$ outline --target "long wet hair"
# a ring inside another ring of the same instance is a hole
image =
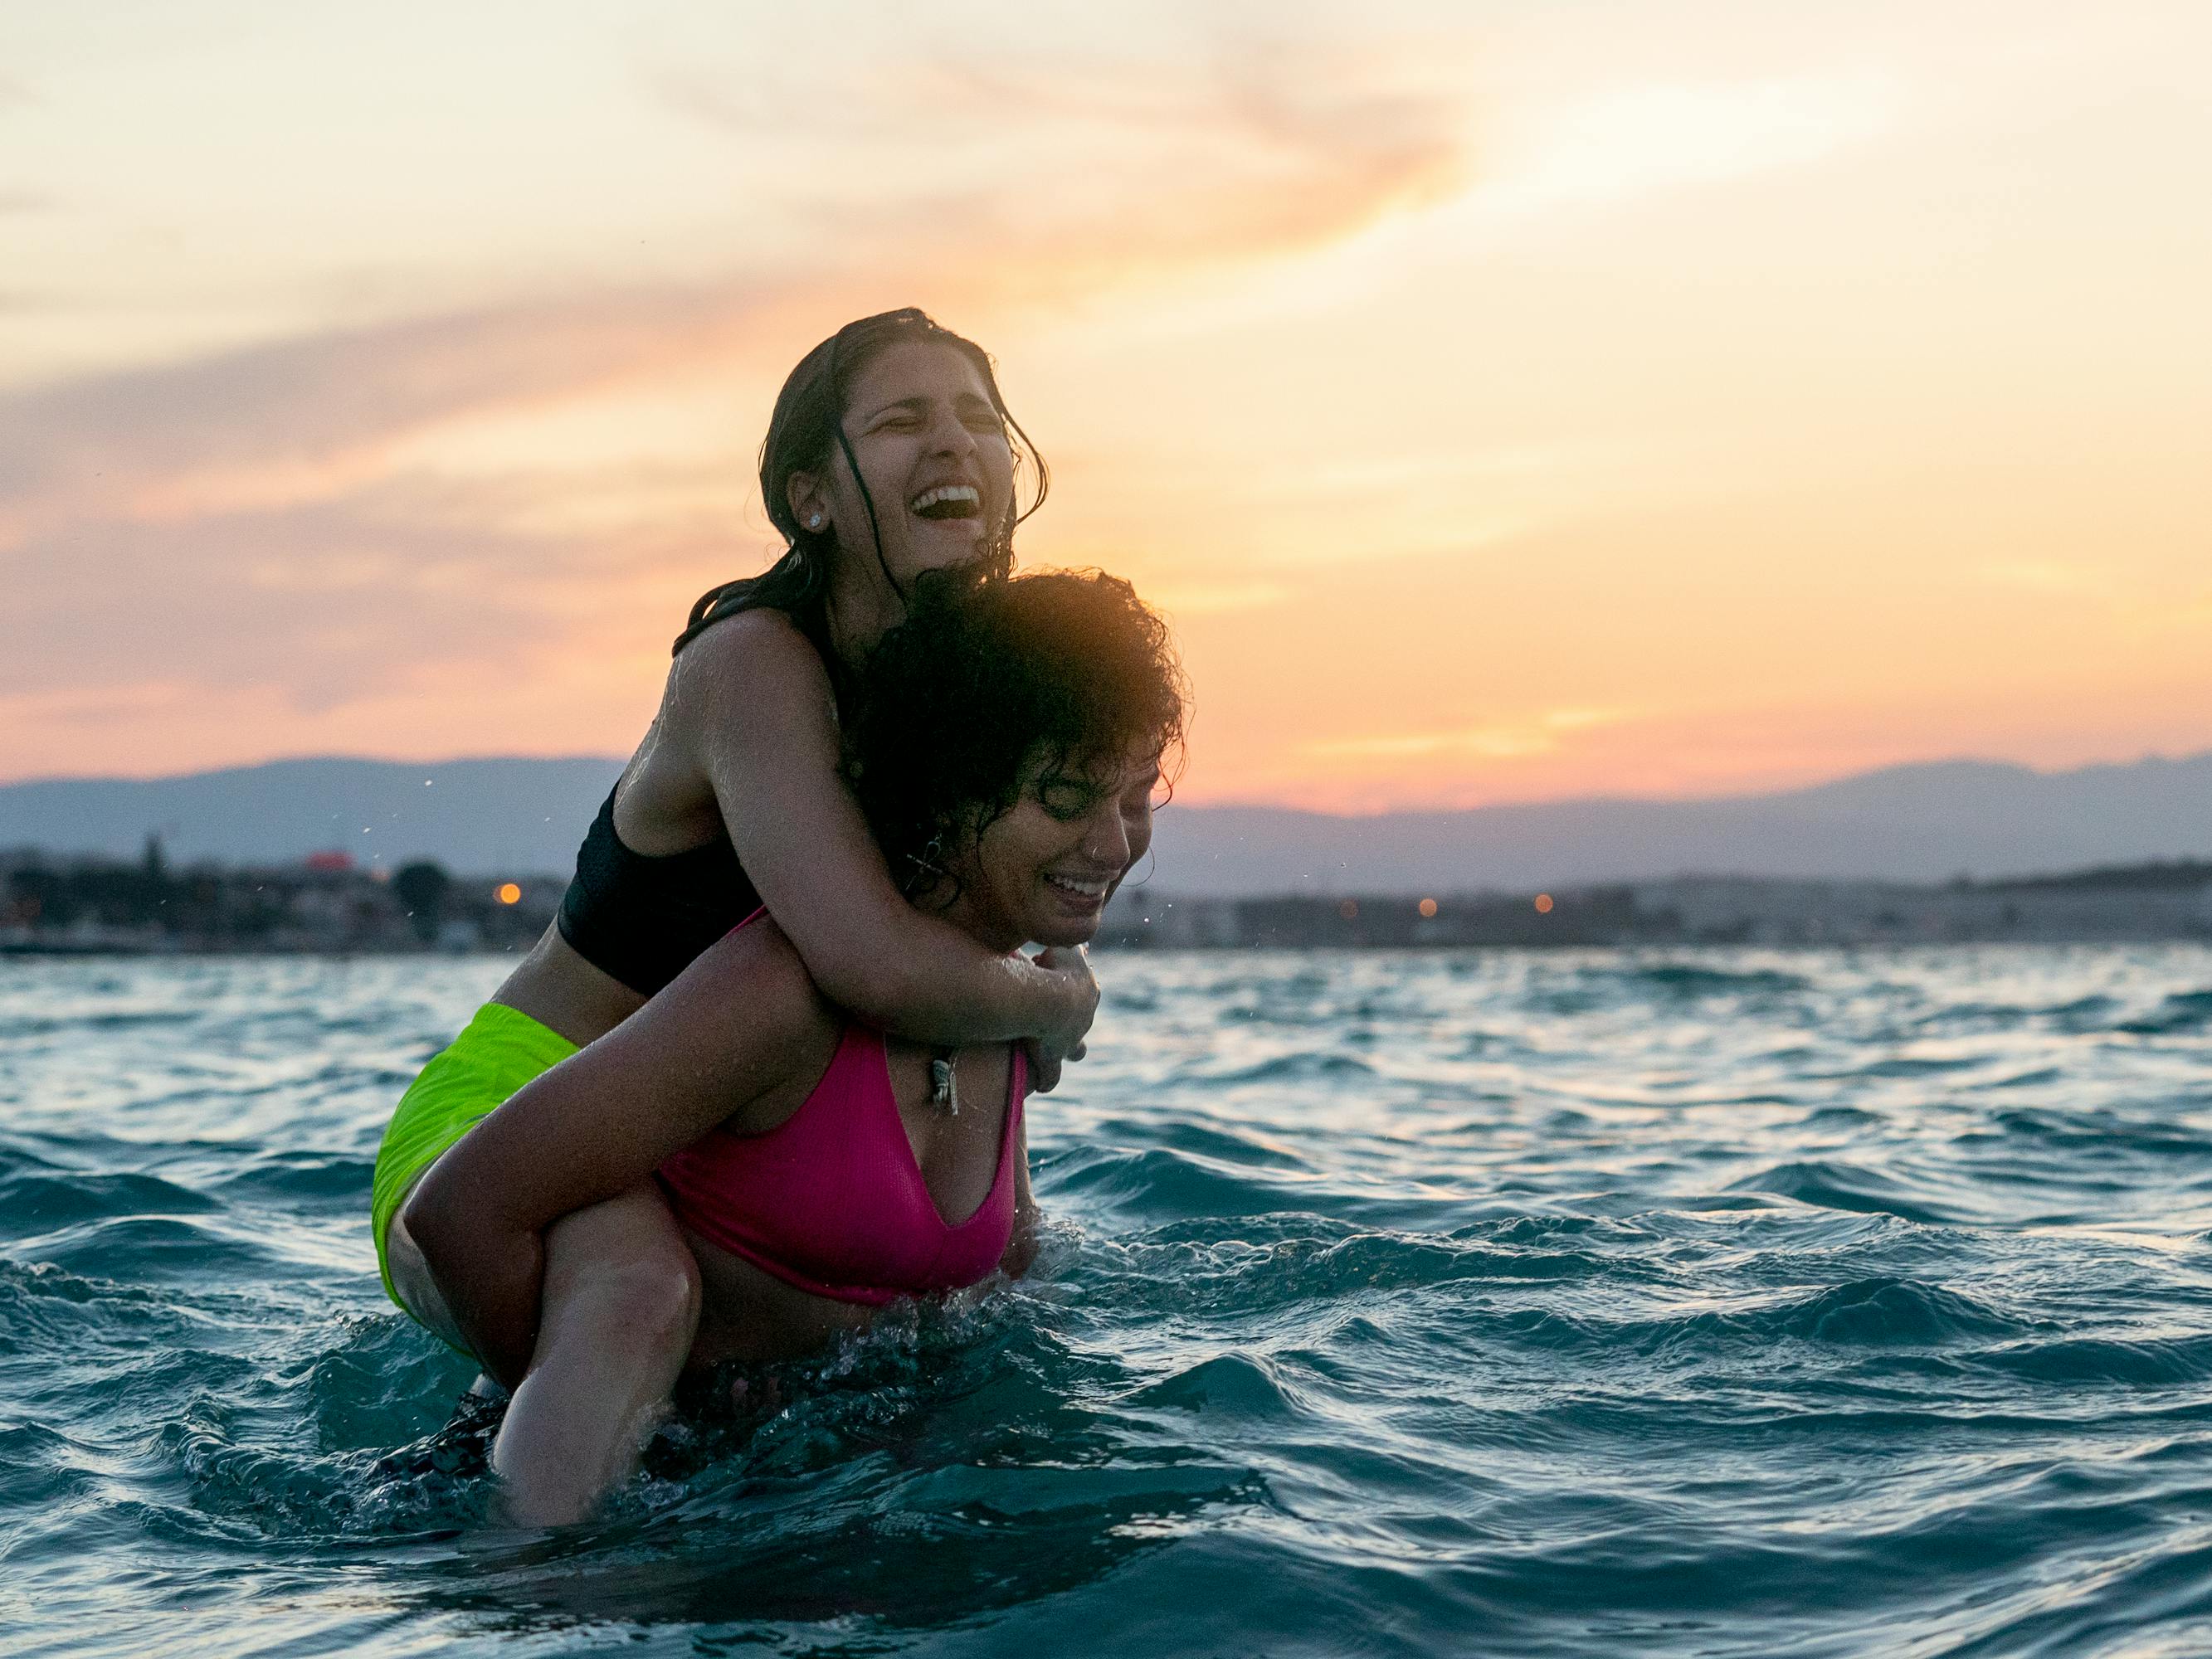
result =
[[[842,726],[846,776],[895,878],[910,896],[941,886],[951,860],[1015,804],[1033,767],[1042,790],[1095,791],[1133,751],[1157,756],[1168,779],[1180,757],[1187,699],[1185,682],[1166,623],[1125,581],[1101,572],[1046,570],[1000,577],[969,566],[927,573],[915,586],[905,621],[888,633],[861,663]]]
[[[877,560],[892,592],[906,598],[884,562],[876,507],[842,428],[853,381],[884,349],[912,341],[945,345],[960,352],[975,367],[993,407],[1007,431],[1018,477],[1025,466],[1035,477],[1030,503],[995,529],[977,564],[1001,576],[1012,568],[1012,530],[1043,504],[1050,477],[1044,459],[1006,408],[992,360],[978,344],[939,325],[919,308],[905,307],[854,320],[808,352],[791,372],[778,395],[760,453],[759,480],[768,518],[786,540],[786,552],[765,572],[712,588],[696,601],[672,651],[678,653],[706,627],[744,611],[767,607],[784,611],[816,646],[836,681],[841,671],[828,636],[826,607],[837,542],[835,526],[817,532],[804,527],[788,502],[788,483],[793,474],[825,472],[837,453],[844,453],[867,509]]]

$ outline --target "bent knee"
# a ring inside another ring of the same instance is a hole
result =
[[[696,1261],[689,1250],[679,1249],[672,1255],[659,1255],[632,1263],[619,1275],[621,1298],[626,1304],[635,1306],[642,1322],[656,1331],[679,1331],[687,1343],[696,1328],[702,1303],[702,1279]]]
[[[672,1252],[658,1249],[564,1265],[557,1274],[549,1270],[545,1291],[546,1322],[564,1328],[580,1322],[587,1325],[598,1340],[616,1340],[656,1350],[678,1345],[688,1349],[699,1322],[702,1298],[698,1267],[689,1250],[679,1248]]]

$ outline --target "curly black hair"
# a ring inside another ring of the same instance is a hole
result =
[[[969,568],[932,572],[916,586],[905,622],[885,635],[863,663],[843,722],[846,775],[895,877],[911,893],[937,884],[946,854],[967,845],[1017,801],[1028,769],[1041,763],[1044,787],[1098,787],[1136,747],[1158,757],[1165,776],[1181,751],[1187,687],[1165,623],[1125,581],[1098,571],[1039,570],[1011,576]]]

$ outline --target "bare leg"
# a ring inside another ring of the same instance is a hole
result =
[[[547,1231],[539,1331],[529,1371],[515,1391],[492,1452],[492,1468],[502,1480],[507,1518],[523,1526],[563,1525],[582,1519],[602,1494],[627,1477],[665,1407],[690,1349],[702,1303],[697,1264],[656,1188],[645,1185],[562,1218]],[[396,1217],[387,1237],[393,1279],[410,1310],[434,1332],[449,1336],[454,1326],[419,1251]]]
[[[515,1392],[492,1453],[492,1467],[504,1484],[509,1518],[524,1526],[562,1525],[582,1519],[600,1496],[630,1474],[644,1443],[664,1412],[691,1346],[702,1305],[698,1267],[656,1188],[645,1186],[564,1217],[548,1230],[542,1318],[530,1370]]]

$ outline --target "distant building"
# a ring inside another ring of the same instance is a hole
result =
[[[1186,900],[1139,888],[1117,895],[1099,942],[1133,948],[1338,948],[1653,944],[1867,945],[1986,942],[2212,941],[2212,866],[2172,863],[1985,884],[1958,882],[1941,886],[1705,877],[1523,893],[1297,896],[1258,899]]]
[[[0,953],[15,954],[163,951],[383,953],[440,949],[514,952],[528,949],[548,927],[565,883],[532,874],[474,879],[446,878],[433,926],[422,927],[383,872],[356,870],[344,853],[314,854],[295,864],[228,869],[207,863],[173,871],[153,844],[137,864],[95,858],[60,859],[31,848],[0,853]]]

